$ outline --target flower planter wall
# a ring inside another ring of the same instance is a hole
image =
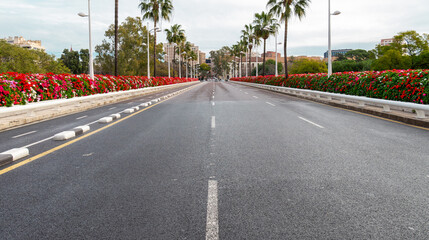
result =
[[[104,75],[96,75],[94,80],[91,80],[88,75],[80,75],[62,74],[58,75],[52,74],[30,74],[10,73],[0,73],[0,106],[23,105],[27,103],[56,99],[69,98],[80,96],[85,96],[103,93],[122,91],[158,86],[195,81],[198,79],[184,78],[178,78],[158,77],[149,79],[142,76],[119,76],[119,77]]]
[[[310,74],[303,74],[289,75],[288,80],[283,76],[267,76],[236,78],[232,78],[231,80],[246,82],[272,85],[329,92],[383,99],[410,102],[422,104],[429,104],[429,70],[392,70],[390,71],[381,71],[353,72],[335,73],[328,78],[326,73]]]

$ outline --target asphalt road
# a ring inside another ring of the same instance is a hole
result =
[[[177,96],[118,120],[109,125],[98,126],[80,138],[64,142],[45,141],[30,148],[30,158],[40,153],[38,158],[13,170],[10,165],[0,168],[5,173],[0,175],[0,239],[335,239],[427,239],[429,235],[429,150],[428,146],[429,131],[276,93],[225,82],[204,82]],[[58,131],[82,125],[85,118],[76,120],[81,115],[94,116],[95,121],[110,108],[69,116],[0,133],[1,149],[5,150],[47,137]],[[132,104],[121,103],[118,108],[141,103],[137,98]],[[12,137],[31,131],[38,132],[18,138]]]

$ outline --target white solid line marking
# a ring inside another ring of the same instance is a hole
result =
[[[215,116],[212,116],[211,121],[211,128],[215,128],[216,124],[215,123]]]
[[[116,107],[111,107],[113,108],[109,108],[108,110],[112,110],[118,108]]]
[[[13,138],[17,138],[31,134],[36,132],[38,131],[32,131],[30,132],[25,133],[18,135],[11,137]]]
[[[265,102],[268,104],[272,106],[277,106],[269,102]]]
[[[300,119],[309,123],[322,129],[325,128],[323,126],[319,125],[304,118],[300,117],[299,116]]]
[[[78,120],[88,117],[86,114],[85,116],[82,116],[75,119]]]
[[[258,97],[257,96],[253,96],[253,98],[258,99]]]
[[[215,180],[209,180],[208,183],[208,193],[207,210],[206,231],[206,240],[218,240],[219,238],[218,214],[218,192],[217,181]]]
[[[55,137],[53,136],[48,138],[47,138],[31,144],[25,146],[22,148],[27,148],[38,144],[49,140]]]

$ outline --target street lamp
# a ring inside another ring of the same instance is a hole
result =
[[[168,54],[165,54],[166,58],[167,58],[168,66],[168,77],[171,78],[170,71],[170,63],[169,58],[170,58]]]
[[[342,13],[340,11],[336,11],[333,13],[331,13],[330,4],[330,0],[328,0],[328,77],[332,75],[332,58],[331,41],[331,15],[338,15]]]
[[[275,75],[277,78],[278,74],[278,59],[277,46],[283,44],[281,43],[277,43],[277,36],[276,34],[276,39],[275,50],[276,54],[275,52],[276,56],[275,71]]]
[[[90,77],[93,81],[94,79],[94,71],[93,62],[92,49],[91,32],[91,19],[90,10],[91,6],[90,4],[90,0],[88,0],[88,14],[83,13],[81,12],[77,14],[81,17],[88,17],[89,29],[89,71]]]
[[[258,75],[258,66],[259,68],[258,63],[258,54],[256,54],[256,78]],[[255,52],[257,52],[256,47],[256,41],[254,38],[253,43],[254,47],[255,45]]]
[[[159,32],[161,32],[161,30],[157,27],[153,29],[149,30],[149,21],[147,24],[147,45],[145,44],[143,44],[147,46],[147,56],[148,60],[147,64],[148,72],[148,79],[150,79],[150,32],[154,31]],[[156,59],[154,59],[154,64],[156,64]],[[156,51],[156,49],[153,50]]]
[[[179,53],[179,78],[181,78],[181,55],[187,54],[185,53],[187,52],[180,53],[180,48],[179,46],[179,51],[180,55]]]
[[[244,54],[244,53],[242,50],[240,53],[240,60],[239,71],[239,75],[241,79],[242,76],[242,54]]]

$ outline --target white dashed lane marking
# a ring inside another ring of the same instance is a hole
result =
[[[215,121],[215,116],[212,116],[211,121],[211,127],[213,130],[216,126]]]
[[[217,181],[215,180],[209,180],[208,183],[208,193],[207,210],[206,231],[206,240],[218,240],[219,238],[218,212],[218,190]]]
[[[269,102],[265,102],[268,104],[272,106],[277,106]]]
[[[109,108],[108,110],[112,110],[118,108],[116,107],[111,107],[113,108]]]
[[[77,120],[83,119],[89,116],[84,115],[86,116],[82,116],[75,119]]]
[[[313,125],[322,129],[324,129],[324,127],[313,122],[302,117],[299,117],[300,119]]]
[[[258,97],[257,96],[253,96],[253,98],[258,99]]]
[[[32,134],[38,132],[36,131],[32,131],[30,132],[25,133],[18,135],[11,137],[13,138],[17,138]]]

